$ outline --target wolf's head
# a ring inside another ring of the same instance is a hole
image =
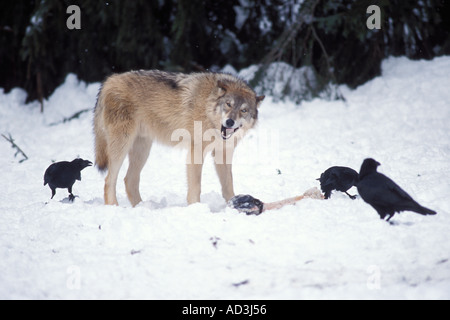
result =
[[[258,116],[258,107],[265,97],[266,96],[257,96],[253,90],[243,81],[236,78],[232,79],[219,79],[217,83],[218,93],[218,106],[221,112],[221,135],[224,140],[228,139],[240,128],[248,129],[253,127],[257,120]]]

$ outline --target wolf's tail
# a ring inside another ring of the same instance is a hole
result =
[[[108,153],[107,146],[106,133],[104,129],[103,119],[102,115],[104,107],[103,100],[102,88],[101,88],[97,98],[97,102],[95,107],[94,116],[94,124],[95,146],[95,161],[97,168],[98,166],[99,171],[103,171],[107,170],[108,164]]]

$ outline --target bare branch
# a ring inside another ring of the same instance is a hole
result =
[[[8,137],[7,137],[3,134],[0,135],[9,142],[11,143],[12,147],[13,148],[17,150],[14,156],[17,157],[17,155],[21,154],[24,157],[18,162],[21,163],[29,159],[28,158],[28,157],[19,146],[15,143],[13,138],[12,138],[11,134],[8,133]]]

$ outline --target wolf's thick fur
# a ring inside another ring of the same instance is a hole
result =
[[[204,140],[214,141],[213,153],[217,173],[222,186],[222,194],[227,201],[234,195],[231,166],[231,157],[237,141],[242,138],[246,131],[254,126],[258,117],[258,106],[265,96],[256,96],[255,92],[243,81],[231,75],[220,73],[195,73],[191,74],[173,73],[154,70],[145,71],[141,70],[112,75],[103,84],[98,95],[94,118],[96,164],[100,170],[109,170],[105,180],[104,199],[106,204],[117,204],[116,186],[119,170],[127,154],[129,158],[129,167],[124,180],[128,197],[133,206],[142,201],[139,191],[140,173],[148,157],[152,143],[155,141],[174,146],[179,144],[180,132],[191,139],[185,144],[190,150],[187,161],[188,203],[200,202],[202,166],[206,148],[212,143]]]

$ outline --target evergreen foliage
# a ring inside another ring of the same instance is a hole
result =
[[[380,74],[381,61],[388,56],[405,55],[413,59],[430,59],[436,56],[450,53],[450,2],[441,0],[419,0],[411,1],[389,0],[213,0],[135,0],[131,1],[111,0],[98,1],[78,0],[20,0],[0,2],[0,86],[7,91],[17,86],[25,88],[28,94],[28,101],[47,98],[71,71],[86,82],[102,81],[108,74],[135,69],[148,69],[155,68],[178,71],[217,70],[228,64],[240,69],[253,65],[258,65],[258,71],[251,84],[270,92],[274,77],[280,74],[276,66],[282,66],[285,88],[277,88],[279,97],[289,97],[297,101],[316,97],[341,98],[334,85],[343,84],[355,87]],[[366,28],[367,8],[371,4],[381,8],[382,21],[380,30]],[[70,30],[65,26],[69,15],[66,11],[69,5],[78,5],[81,10],[81,29]],[[308,87],[299,88],[297,83],[303,83]]]

